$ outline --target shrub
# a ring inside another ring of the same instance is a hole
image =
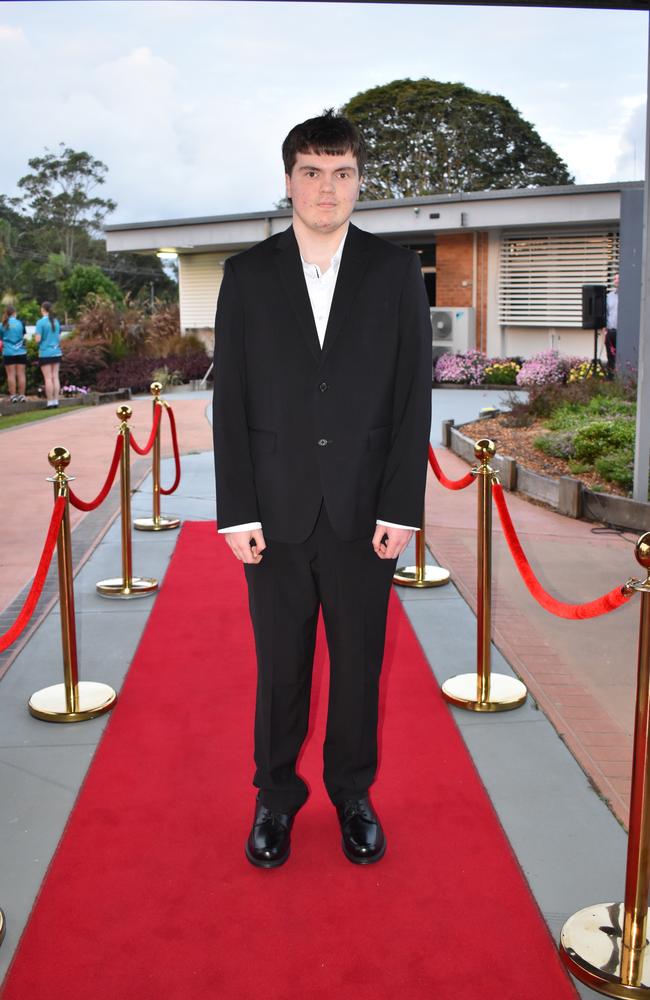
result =
[[[633,482],[634,455],[632,449],[622,448],[595,459],[594,466],[597,472],[605,479],[615,483],[628,490],[632,488]]]
[[[107,363],[100,348],[74,338],[65,340],[63,347],[63,356],[60,368],[60,376],[61,382],[73,385],[94,386],[100,373],[106,369]]]
[[[594,463],[598,458],[620,449],[633,449],[635,437],[635,425],[633,421],[629,420],[610,421],[602,419],[592,421],[576,431],[574,439],[574,454],[578,460]]]
[[[107,362],[119,361],[129,356],[145,353],[147,336],[147,318],[142,311],[130,306],[121,307],[116,303],[91,294],[85,304],[76,323],[73,338],[88,342],[98,348]]]
[[[60,306],[67,313],[76,316],[89,298],[95,301],[99,298],[120,304],[123,300],[122,292],[115,282],[111,279],[96,265],[85,266],[77,263],[73,268],[70,274],[60,285]]]
[[[505,359],[490,359],[484,370],[483,382],[487,384],[514,385],[521,366],[517,361]]]
[[[564,432],[562,433],[548,434],[538,438],[534,442],[534,446],[539,450],[550,456],[566,459],[572,458],[574,454],[574,434],[570,432]]]
[[[164,369],[172,373],[181,382],[203,378],[209,366],[210,360],[205,352],[198,352],[191,355],[172,355],[154,359],[144,356],[126,358],[111,365],[98,375],[96,386],[100,391],[113,391],[127,386],[134,392],[147,392],[156,373]]]
[[[595,370],[593,361],[582,360],[577,363],[570,363],[567,376],[567,382],[570,383],[592,379],[598,380],[606,378],[606,370],[602,363],[598,360]]]
[[[161,356],[177,352],[174,343],[181,339],[180,316],[180,310],[178,304],[173,304],[160,309],[152,315],[147,325],[147,342],[148,352],[157,356]]]
[[[558,406],[551,415],[548,421],[548,427],[552,430],[559,431],[576,429],[596,418],[608,418],[612,420],[620,418],[633,419],[635,415],[635,408],[634,404],[616,397],[596,395],[591,397],[586,403],[568,401]]]
[[[559,383],[564,382],[568,371],[566,358],[561,357],[557,351],[549,350],[537,354],[523,363],[516,377],[516,384],[521,386],[532,385],[545,385],[551,383]]]
[[[436,362],[434,375],[435,381],[442,383],[451,383],[476,385],[482,383],[487,359],[480,351],[470,351],[465,353],[441,355]]]
[[[14,303],[16,308],[18,317],[27,325],[35,325],[37,321],[41,318],[41,314],[40,303],[35,299],[23,299],[18,297]]]

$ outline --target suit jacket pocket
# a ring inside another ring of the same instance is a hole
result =
[[[251,450],[253,455],[261,455],[274,453],[276,449],[276,432],[259,429],[249,428],[249,436],[251,444]]]
[[[381,427],[370,429],[368,436],[368,448],[372,451],[383,451],[387,450],[390,442],[391,426],[387,425]]]

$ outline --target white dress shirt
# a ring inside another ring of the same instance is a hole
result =
[[[333,298],[344,245],[347,234],[347,230],[330,262],[330,266],[323,272],[318,265],[310,263],[301,257],[306,284],[321,349],[323,345]],[[262,528],[261,522],[252,522],[219,529],[219,533],[254,530]],[[378,519],[376,523],[384,526],[416,530],[420,529],[384,521]]]

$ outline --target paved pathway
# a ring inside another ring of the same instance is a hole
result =
[[[622,823],[628,821],[636,676],[639,598],[611,614],[594,620],[576,621],[559,619],[540,608],[524,587],[505,543],[495,509],[493,527],[493,637],[500,650],[530,688],[532,694]],[[592,524],[567,518],[507,493],[508,506],[523,547],[538,578],[553,595],[569,603],[580,603],[597,597],[641,572],[633,553],[634,534],[602,533]],[[476,491],[473,486],[461,492],[447,491],[430,476],[427,494],[427,543],[440,563],[450,569],[456,586],[474,610],[476,606]],[[445,449],[436,450],[442,468],[452,479],[462,476],[469,465]]]
[[[575,908],[622,896],[625,841],[623,830],[593,790],[592,781],[623,818],[630,771],[629,747],[636,655],[637,604],[593,622],[563,622],[538,608],[519,580],[495,523],[494,669],[508,673],[511,664],[527,682],[535,699],[518,711],[490,717],[454,710],[455,716],[503,824],[554,935]],[[55,610],[42,621],[0,683],[0,800],[6,804],[0,815],[0,903],[9,914],[9,935],[0,952],[0,976],[7,964],[106,720],[97,720],[77,726],[49,726],[31,719],[25,709],[26,697],[44,683],[56,683],[59,666],[57,614]],[[63,443],[72,451],[79,495],[92,496],[101,485],[112,449],[116,425],[113,406],[60,415],[44,424],[0,432],[10,491],[3,521],[0,611],[32,577],[52,505],[46,456],[53,444]],[[452,494],[430,480],[427,495],[427,540],[438,561],[452,569],[454,584],[431,591],[400,593],[438,680],[474,668],[475,620],[471,612],[475,572],[475,490]],[[571,521],[510,495],[509,505],[524,546],[541,580],[559,597],[572,601],[590,600],[636,572],[631,538],[594,534],[589,524]],[[103,525],[75,515],[74,537],[83,540],[90,560],[75,579],[84,675],[119,685],[153,602],[105,602],[94,595],[94,580],[112,574],[119,551],[119,524],[114,524],[98,545],[114,513],[107,508]],[[169,503],[169,511],[192,519],[214,517],[210,427],[206,419],[207,393],[172,397],[185,459],[181,490]],[[499,402],[499,393],[435,391],[432,439],[436,444],[442,419],[471,420],[482,406]],[[163,576],[176,534],[135,535],[134,552],[142,573]],[[150,402],[134,400],[134,432],[142,442],[150,424]],[[466,470],[466,464],[442,449],[438,459],[452,477]],[[134,497],[134,510],[145,512],[151,503],[147,483]],[[545,717],[551,720],[587,774],[586,778]],[[171,462],[165,462],[162,476],[171,476]],[[580,987],[583,998],[596,995]]]
[[[7,606],[33,576],[43,545],[52,508],[52,487],[45,481],[52,471],[47,459],[48,452],[56,445],[63,445],[70,451],[72,459],[68,472],[77,477],[73,488],[82,499],[89,500],[96,496],[105,479],[113,452],[118,422],[115,405],[77,408],[46,420],[0,431],[0,452],[5,472],[3,512],[3,533],[0,561],[0,613]],[[182,454],[212,449],[211,427],[205,419],[206,399],[191,395],[171,394],[169,399],[174,409]],[[130,401],[133,412],[130,424],[137,443],[143,446],[150,432],[152,404],[146,397]],[[172,455],[167,421],[163,425],[162,456]],[[71,507],[71,523],[74,529],[87,515]]]

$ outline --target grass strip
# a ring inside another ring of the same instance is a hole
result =
[[[14,428],[21,425],[48,418],[72,411],[68,409],[51,408],[49,409],[37,410],[20,413],[5,415],[0,415],[0,431],[6,429]]]

